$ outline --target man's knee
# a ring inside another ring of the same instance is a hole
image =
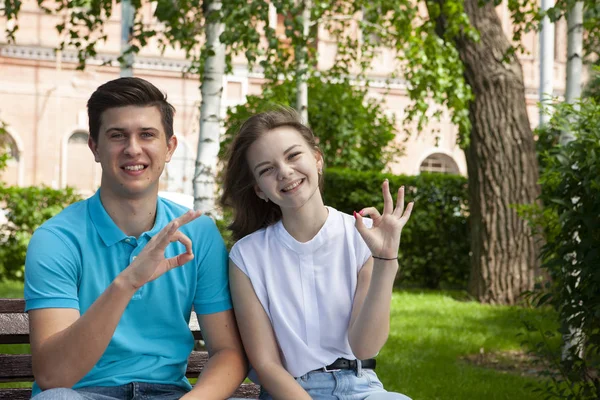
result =
[[[46,390],[35,396],[32,400],[84,400],[84,397],[79,394],[79,393],[72,389],[62,388],[57,388],[53,389]]]

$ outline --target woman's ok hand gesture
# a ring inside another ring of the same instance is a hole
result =
[[[397,259],[401,235],[401,231],[409,219],[413,208],[414,202],[409,203],[405,210],[404,203],[404,186],[400,187],[398,191],[396,207],[394,207],[393,199],[389,187],[389,182],[386,178],[382,185],[382,190],[384,201],[383,215],[374,207],[363,208],[360,212],[354,214],[356,221],[355,226],[371,251],[374,258],[395,260],[393,259]],[[373,222],[372,228],[367,228],[363,222],[363,216],[368,216],[372,218]]]

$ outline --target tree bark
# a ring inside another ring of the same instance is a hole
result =
[[[194,192],[194,209],[210,214],[215,208],[215,179],[217,159],[220,145],[220,113],[223,88],[223,78],[225,70],[225,45],[220,42],[219,38],[224,29],[224,25],[219,18],[211,19],[210,14],[220,12],[223,3],[219,0],[207,0],[204,7],[206,24],[206,45],[204,51],[210,52],[205,61],[201,87],[200,127],[198,147],[193,184]]]
[[[470,118],[472,125],[469,146],[466,151],[470,200],[471,249],[472,253],[469,292],[482,302],[494,304],[514,304],[523,291],[533,288],[535,273],[538,269],[539,239],[534,236],[526,221],[517,215],[514,205],[535,203],[539,195],[538,172],[534,139],[527,113],[522,68],[515,55],[503,60],[510,44],[503,31],[501,22],[491,1],[478,7],[478,0],[464,0],[464,7],[472,25],[480,32],[480,41],[476,43],[466,38],[456,39],[456,46],[465,68],[465,79],[472,89],[475,97],[470,106]]]
[[[309,124],[308,117],[308,86],[307,82],[308,76],[308,47],[307,42],[309,37],[310,25],[311,21],[310,20],[312,4],[312,0],[298,0],[297,5],[302,5],[302,11],[301,15],[302,21],[302,33],[303,37],[302,44],[297,46],[295,49],[297,93],[296,96],[296,108],[300,115],[303,122],[307,125]]]

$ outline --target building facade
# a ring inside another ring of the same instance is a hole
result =
[[[104,27],[109,40],[99,47],[97,59],[90,61],[84,71],[78,71],[75,52],[55,52],[61,39],[55,29],[57,18],[40,11],[35,1],[27,0],[23,2],[15,44],[9,44],[4,36],[0,37],[0,120],[8,123],[9,141],[13,157],[0,179],[8,183],[24,186],[44,184],[56,188],[75,186],[85,195],[93,193],[99,185],[101,172],[87,146],[88,132],[86,102],[93,91],[104,82],[118,77],[120,72],[117,66],[103,65],[104,61],[115,59],[120,52],[120,11],[116,5],[113,16]],[[157,44],[143,49],[134,63],[134,75],[151,81],[168,95],[168,99],[176,107],[175,130],[180,145],[162,177],[161,188],[166,191],[191,194],[199,126],[200,85],[197,76],[184,77],[181,72],[187,64],[183,53],[169,48],[161,55]],[[399,134],[397,139],[405,144],[405,154],[389,165],[389,171],[400,174],[417,174],[421,171],[435,171],[467,174],[464,153],[456,144],[457,131],[446,113],[440,122],[433,122],[422,132],[405,137],[401,126],[408,100],[403,82],[397,79],[386,91],[383,82],[390,73],[392,53],[383,49],[375,60],[370,75],[373,83],[369,90],[369,95],[382,101],[387,112],[396,116]],[[234,59],[234,72],[225,77],[222,107],[223,116],[228,107],[245,102],[246,96],[260,93],[264,81],[259,74],[249,72],[242,59]],[[536,126],[538,121],[539,53],[539,38],[532,32],[522,39],[528,53],[520,56],[523,68],[527,102],[531,125]],[[554,76],[554,93],[560,95],[564,92],[566,65],[566,28],[563,20],[556,25]],[[327,68],[336,44],[321,33],[318,42],[319,68]],[[498,12],[508,36],[512,29],[506,5],[499,5]],[[151,4],[142,10],[150,22],[152,14]],[[0,31],[4,32],[8,22],[0,19]]]

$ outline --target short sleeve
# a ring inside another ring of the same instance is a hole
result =
[[[230,252],[229,257],[236,266],[247,276],[249,276],[246,266],[244,262],[241,254],[239,242],[237,242],[232,248]]]
[[[61,238],[58,234],[44,228],[39,228],[32,236],[27,249],[25,265],[25,282],[24,295],[26,303],[26,311],[44,308],[68,308],[79,309],[78,288],[80,263],[72,246],[65,239]]]
[[[229,290],[228,267],[228,253],[224,242],[214,222],[208,217],[204,216],[198,219],[198,224],[194,225],[195,237],[199,244],[198,269],[198,273],[195,297],[194,302],[194,306],[196,314],[209,314],[232,309],[231,298]]]

